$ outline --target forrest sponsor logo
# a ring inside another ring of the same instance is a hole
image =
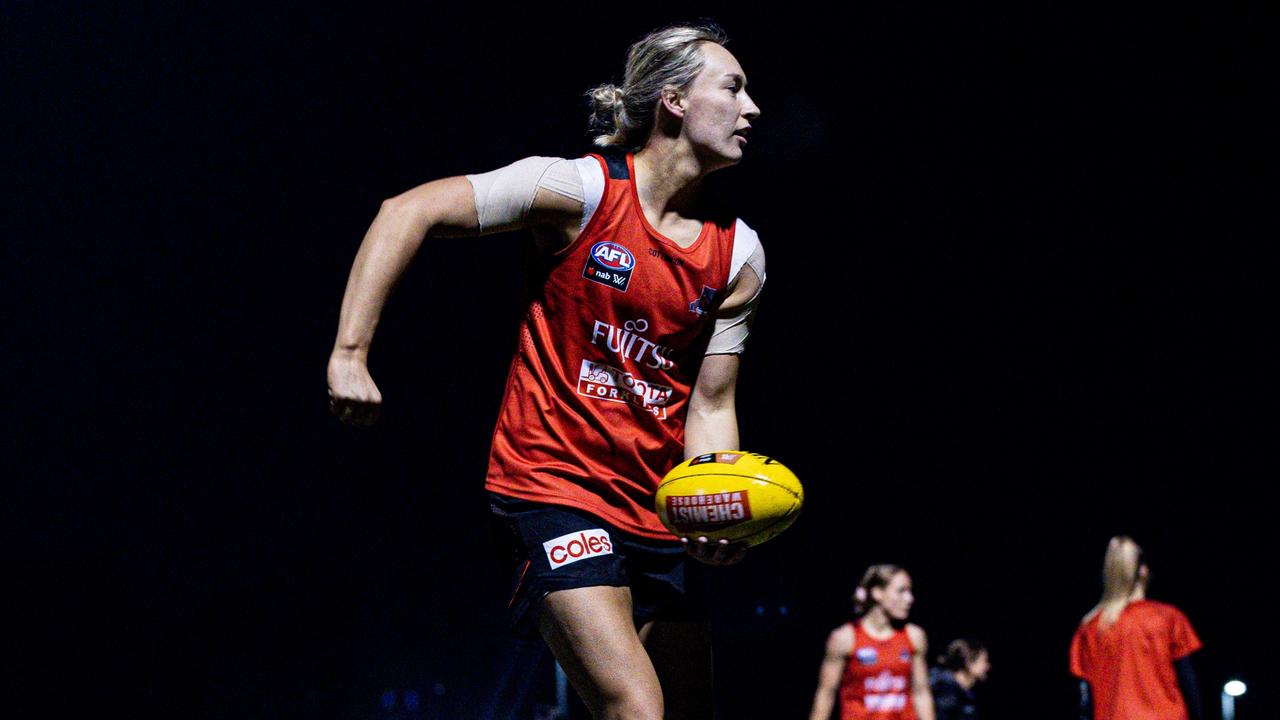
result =
[[[580,369],[577,391],[579,395],[603,401],[624,403],[645,409],[659,419],[665,419],[667,415],[667,407],[672,397],[673,387],[648,382],[618,368],[588,360],[583,360]]]

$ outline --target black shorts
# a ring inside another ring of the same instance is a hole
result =
[[[489,493],[492,515],[499,546],[512,570],[512,589],[508,606],[511,629],[519,636],[535,636],[540,602],[551,591],[593,586],[630,587],[636,628],[653,619],[693,621],[706,619],[705,594],[701,564],[688,556],[681,542],[655,540],[626,534],[585,512],[572,508],[545,504]]]

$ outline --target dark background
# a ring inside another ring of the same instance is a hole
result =
[[[551,669],[537,645],[515,645],[502,631],[506,585],[489,540],[482,477],[520,308],[526,235],[428,242],[384,314],[370,365],[387,401],[376,429],[345,429],[327,415],[324,372],[349,263],[381,200],[435,177],[492,169],[523,156],[586,153],[584,90],[620,77],[626,45],[664,22],[710,15],[726,26],[762,112],[743,163],[712,183],[763,237],[771,278],[738,384],[743,447],[780,457],[805,481],[809,507],[793,529],[712,577],[721,717],[799,717],[807,713],[825,634],[842,620],[854,581],[870,562],[899,561],[914,572],[915,616],[937,649],[957,634],[988,643],[995,670],[981,691],[989,718],[1070,718],[1075,689],[1065,664],[1072,628],[1099,596],[1098,571],[1108,536],[1130,532],[1145,546],[1155,572],[1151,595],[1184,608],[1206,643],[1196,659],[1210,718],[1228,676],[1250,682],[1238,718],[1276,717],[1273,509],[1262,490],[1275,476],[1276,407],[1266,394],[1277,350],[1269,243],[1263,235],[1261,112],[1276,83],[1260,69],[1265,23],[1248,9],[1172,15],[1168,7],[1088,14],[1060,5],[1004,13],[965,4],[882,3],[834,16],[789,3],[752,14],[736,8],[511,10],[402,3],[361,10],[320,2],[285,10],[208,3],[87,9],[70,4],[11,2],[3,10],[6,235],[3,250],[10,403],[4,521],[14,607],[5,655],[9,708],[60,715],[70,710],[210,718],[524,717],[550,698]]]

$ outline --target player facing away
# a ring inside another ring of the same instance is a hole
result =
[[[945,651],[937,659],[937,667],[930,670],[929,683],[937,720],[978,720],[980,714],[974,691],[975,685],[986,680],[991,667],[988,651],[978,640],[959,637],[948,644]]]
[[[1080,717],[1084,720],[1199,720],[1202,716],[1199,688],[1189,655],[1201,648],[1201,642],[1186,616],[1177,607],[1145,598],[1151,574],[1140,547],[1131,537],[1117,536],[1110,540],[1103,561],[1103,594],[1098,604],[1083,618],[1072,639],[1070,650],[1070,670],[1080,681]]]
[[[712,203],[703,191],[703,177],[742,160],[751,124],[761,113],[746,91],[746,75],[715,25],[675,25],[653,32],[629,48],[623,85],[601,85],[591,92],[598,153],[575,159],[529,157],[492,172],[433,181],[384,202],[357,254],[348,282],[327,375],[332,411],[346,423],[367,424],[375,420],[382,397],[365,364],[372,336],[388,293],[426,237],[456,237],[529,227],[540,251],[493,439],[487,482],[493,518],[512,555],[511,623],[517,632],[543,636],[595,718],[711,718],[711,654],[699,564],[730,564],[743,558],[745,545],[672,536],[658,521],[651,503],[662,474],[685,458],[739,446],[735,399],[739,357],[765,273],[759,237],[743,222]]]
[[[840,720],[935,720],[933,703],[928,684],[927,639],[923,629],[907,621],[914,600],[910,575],[901,566],[881,564],[869,567],[855,590],[853,619],[829,634],[809,720],[828,720],[838,697]]]

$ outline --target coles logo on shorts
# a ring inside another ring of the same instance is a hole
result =
[[[542,543],[552,570],[590,557],[613,554],[612,543],[607,532],[601,529],[590,529],[564,535]]]
[[[619,243],[608,241],[601,241],[592,246],[582,277],[621,291],[626,292],[635,264],[634,256],[628,249]]]

